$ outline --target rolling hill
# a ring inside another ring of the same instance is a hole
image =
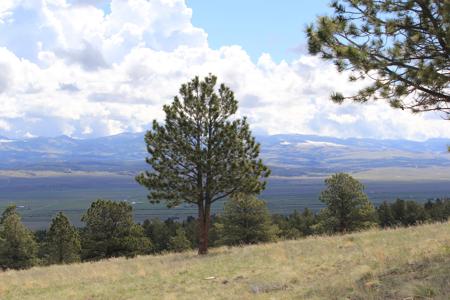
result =
[[[309,135],[267,135],[256,137],[261,144],[261,156],[271,168],[274,176],[320,176],[345,170],[347,172],[360,172],[380,168],[408,168],[415,169],[435,167],[441,167],[450,168],[450,154],[446,152],[450,140],[442,139],[432,139],[422,142],[402,140],[342,139]],[[69,172],[82,171],[88,172],[103,171],[134,174],[144,168],[145,146],[143,140],[143,133],[125,133],[119,135],[90,139],[75,139],[65,136],[47,138],[43,137],[15,140],[0,137],[0,170],[24,170]]]
[[[300,240],[284,241],[276,243],[230,248],[215,248],[207,257],[198,257],[193,251],[182,253],[157,256],[144,256],[131,259],[119,258],[97,262],[34,268],[26,271],[8,271],[0,274],[0,298],[5,300],[14,299],[449,299],[450,292],[450,222],[406,228],[383,230],[374,230],[347,235],[324,237],[318,236]]]

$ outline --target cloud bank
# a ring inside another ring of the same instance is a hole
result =
[[[348,83],[345,75],[338,74],[333,66],[309,55],[302,55],[290,62],[275,63],[268,54],[262,54],[255,63],[239,45],[230,45],[213,50],[208,45],[208,34],[201,28],[194,27],[191,21],[192,12],[183,0],[113,0],[109,1],[73,0],[2,0],[0,6],[0,134],[11,137],[67,135],[80,138],[115,134],[127,131],[145,131],[153,119],[162,119],[162,105],[170,102],[177,93],[180,85],[196,75],[205,76],[211,72],[234,90],[240,103],[239,115],[247,115],[254,131],[260,133],[296,133],[351,137],[396,138],[423,139],[437,137],[450,137],[450,124],[435,114],[414,115],[389,108],[385,103],[335,105],[328,100],[331,90],[350,92],[356,88]]]

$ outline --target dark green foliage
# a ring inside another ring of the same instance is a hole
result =
[[[412,200],[407,200],[397,199],[395,202],[391,203],[384,202],[377,208],[379,224],[383,227],[402,226],[411,226],[427,222],[444,222],[448,220],[450,216],[450,199],[437,199],[436,201],[428,200],[424,205]]]
[[[278,233],[278,237],[284,239],[295,239],[300,238],[301,234],[296,228],[292,228],[288,221],[289,216],[278,214],[274,214],[271,216],[272,222],[273,224],[277,226],[279,230]]]
[[[338,173],[330,177],[325,180],[326,188],[321,193],[320,200],[328,206],[322,212],[321,218],[322,218],[321,224],[326,231],[343,233],[361,229],[368,228],[374,225],[376,220],[376,213],[374,208],[364,191],[364,186],[350,175],[343,173]]]
[[[160,253],[169,249],[169,244],[172,233],[170,229],[165,222],[163,222],[158,219],[154,219],[150,220],[145,220],[143,226],[146,236],[151,240],[153,245],[152,249],[154,253]]]
[[[16,205],[10,205],[3,211],[0,220],[0,224],[2,224],[5,220],[5,219],[11,215],[17,214],[16,207]]]
[[[295,228],[300,232],[302,236],[305,236],[312,235],[314,232],[313,228],[317,221],[316,222],[316,217],[312,211],[307,208],[305,208],[303,212],[301,214],[296,211],[292,214],[288,220],[291,225],[291,227]]]
[[[230,245],[253,244],[261,242],[265,242],[274,241],[278,232],[278,228],[272,224],[269,212],[264,201],[259,200],[254,196],[243,194],[238,194],[233,196],[230,200],[225,203],[224,211],[220,223],[215,224],[221,235],[221,242],[226,245]]]
[[[34,232],[35,241],[37,242],[38,248],[37,256],[40,261],[45,262],[47,261],[48,257],[48,252],[46,240],[47,238],[47,230],[43,229],[42,230],[38,230]]]
[[[176,252],[181,252],[186,250],[191,249],[191,241],[188,240],[185,230],[182,228],[178,228],[174,236],[170,238],[169,245],[169,250]]]
[[[397,222],[393,214],[391,207],[391,205],[385,201],[377,208],[378,219],[379,225],[382,227],[389,227],[394,226],[398,223]]]
[[[185,236],[189,242],[189,248],[196,248],[198,245],[198,222],[194,217],[190,216],[187,219],[181,222],[177,222],[172,219],[168,219],[163,222],[159,219],[145,220],[143,226],[146,235],[152,242],[153,248],[153,253],[160,253],[166,251],[171,251],[173,247],[170,244],[171,239],[176,236],[180,228],[183,231]],[[217,232],[213,227],[210,231],[210,239],[211,245],[215,243],[219,237]],[[211,224],[214,224],[218,218],[217,216],[212,216]]]
[[[450,1],[438,0],[334,0],[331,5],[334,10],[334,15],[319,17],[316,24],[308,26],[307,31],[309,50],[311,54],[321,54],[324,59],[333,60],[339,71],[349,70],[353,71],[349,79],[353,81],[371,79],[372,83],[359,91],[356,95],[345,97],[339,93],[332,94],[332,99],[339,103],[347,99],[359,102],[365,102],[370,100],[385,99],[395,108],[406,109],[416,112],[433,110],[442,111],[450,118]]]
[[[406,208],[405,210],[406,214],[404,220],[404,225],[416,225],[422,223],[426,221],[426,216],[425,211],[423,205],[420,204],[414,201],[406,201]]]
[[[414,201],[410,200],[404,201],[406,200],[398,199],[392,204],[391,203],[391,208],[394,218],[399,226],[400,225],[409,226],[424,222],[426,220],[426,216],[425,211],[423,206]]]
[[[434,202],[430,199],[424,206],[425,211],[427,215],[427,218],[431,220],[431,221],[435,221],[444,222],[448,220],[450,216],[450,198],[446,198],[448,199],[438,199]]]
[[[38,244],[44,243],[47,237],[47,230],[43,229],[39,230],[36,230],[34,233],[35,239]]]
[[[316,225],[317,221],[316,215],[309,209],[306,207],[302,213],[295,211],[291,214],[287,216],[277,215],[272,216],[273,223],[277,225],[280,230],[279,232],[279,236],[286,239],[295,239],[307,236],[314,234],[314,226]]]
[[[211,219],[211,229],[209,232],[209,240],[211,245],[214,246],[220,246],[221,233],[218,229],[216,225],[216,224],[221,223],[222,223],[222,218],[219,216],[221,215],[213,215]]]
[[[82,241],[83,245],[83,259],[98,259],[121,256],[131,257],[137,255],[151,252],[151,241],[145,236],[143,228],[139,225],[133,222],[132,211],[132,207],[128,203],[105,200],[97,200],[91,204],[91,206],[81,220],[87,224],[83,232],[83,237]]]
[[[37,252],[38,248],[31,231],[26,228],[21,222],[20,217],[15,210],[15,207],[8,207],[2,215],[0,226],[0,269],[25,269],[37,264]]]
[[[182,222],[181,226],[185,232],[185,234],[190,243],[190,248],[197,248],[198,246],[198,232],[199,232],[198,228],[198,224],[197,220],[193,217],[189,216],[186,220]],[[210,245],[213,241],[209,238],[208,238]],[[211,220],[211,224],[213,224],[213,220]],[[212,235],[210,233],[209,231],[209,236]]]
[[[60,212],[52,221],[51,225],[46,237],[47,262],[50,264],[58,264],[71,263],[80,261],[81,243],[79,234],[75,227],[72,226],[66,216]]]
[[[146,160],[152,169],[137,176],[136,180],[150,190],[149,199],[153,204],[164,200],[170,208],[185,202],[198,206],[199,238],[199,254],[207,254],[211,205],[216,201],[240,192],[257,194],[265,188],[265,179],[270,173],[259,158],[259,145],[252,136],[246,119],[232,119],[238,107],[232,91],[223,84],[216,88],[217,77],[210,75],[201,82],[198,77],[180,87],[180,96],[176,96],[171,104],[163,107],[166,116],[165,123],[161,126],[155,119],[152,129],[146,133],[145,140],[150,155]]]

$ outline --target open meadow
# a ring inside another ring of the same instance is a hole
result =
[[[167,254],[159,256],[143,256],[132,259],[118,258],[98,262],[33,268],[25,271],[8,271],[0,274],[0,299],[216,299],[405,299],[447,299],[450,295],[450,222],[398,229],[374,230],[339,236],[317,236],[304,239],[241,247],[211,249],[210,254],[202,257],[191,251],[178,254]]]

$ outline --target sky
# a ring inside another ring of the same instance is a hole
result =
[[[289,0],[285,1],[237,0],[218,1],[188,0],[187,5],[193,10],[192,21],[193,25],[205,29],[208,34],[208,44],[213,49],[218,49],[225,45],[240,45],[255,63],[263,53],[269,53],[274,61],[278,63],[282,60],[290,61],[307,52],[306,43],[306,35],[304,30],[307,25],[315,21],[316,17],[324,14],[331,13],[328,0],[302,1]]]
[[[348,94],[354,92],[362,84],[349,84],[346,74],[339,74],[331,64],[308,54],[306,48],[305,26],[314,21],[317,16],[331,12],[325,0],[315,1],[287,0],[283,1],[233,0],[221,1],[181,0],[0,0],[0,136],[15,138],[67,135],[76,138],[85,138],[148,130],[152,119],[163,120],[162,106],[171,102],[181,85],[197,75],[202,76],[213,73],[234,91],[239,102],[238,116],[247,116],[254,132],[260,134],[297,133],[340,137],[391,138],[403,138],[417,140],[442,137],[450,138],[450,125],[438,115],[433,113],[413,115],[405,111],[393,110],[383,101],[363,105],[351,103],[338,105],[331,102],[328,97],[333,90]]]

